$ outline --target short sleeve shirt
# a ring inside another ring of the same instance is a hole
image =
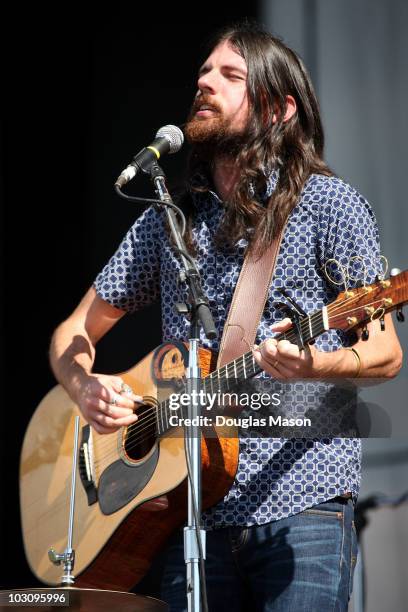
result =
[[[283,237],[274,275],[256,339],[258,343],[271,336],[270,325],[284,317],[276,305],[283,300],[278,288],[284,287],[307,313],[331,303],[347,281],[349,288],[362,281],[370,284],[381,271],[378,229],[372,208],[356,190],[339,178],[314,174],[310,176],[304,187],[299,201],[291,213]],[[240,431],[239,465],[233,485],[223,500],[203,513],[203,524],[207,528],[261,524],[287,517],[349,491],[357,499],[360,483],[361,445],[359,438],[331,437],[315,439],[299,438],[257,438],[244,431]],[[184,292],[178,281],[179,261],[169,240],[163,214],[151,206],[139,217],[123,239],[116,252],[95,280],[95,288],[100,297],[116,307],[132,313],[157,300],[161,299],[163,340],[189,340],[189,324],[186,318],[173,310],[174,303],[184,301]],[[243,238],[233,248],[221,249],[215,245],[214,238],[225,210],[223,204],[214,192],[191,191],[195,209],[193,235],[196,246],[196,261],[218,332],[217,340],[208,340],[201,335],[202,346],[217,350],[245,254],[246,242]],[[332,329],[317,337],[316,346],[320,351],[333,351],[352,342],[343,332]],[[318,382],[312,388],[303,380],[290,385],[287,393],[303,405],[312,406],[319,389]],[[276,173],[268,179],[266,194],[270,194],[276,186]]]

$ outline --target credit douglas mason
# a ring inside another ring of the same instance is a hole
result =
[[[218,415],[215,420],[215,424],[218,425],[236,426],[244,428],[253,427],[261,427],[266,426],[273,427],[312,427],[311,419],[298,417],[299,418],[287,418],[280,416],[275,416],[271,415],[267,418],[262,418],[250,416],[245,418],[241,417],[226,417]]]
[[[220,426],[234,426],[243,428],[260,427],[312,427],[311,419],[307,418],[287,418],[280,416],[274,416],[270,414],[268,418],[256,417],[252,416],[246,417],[229,417],[218,415],[215,418],[207,416],[198,416],[192,419],[184,418],[172,415],[169,420],[171,426],[209,426],[213,425]]]

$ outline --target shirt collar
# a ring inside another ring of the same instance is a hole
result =
[[[190,180],[189,186],[194,202],[198,207],[202,207],[206,203],[214,203],[218,205],[223,204],[222,200],[218,196],[213,187],[212,183],[206,174],[202,172],[196,172]],[[275,189],[279,178],[279,169],[277,168],[269,172],[265,171],[265,187],[263,191],[258,194],[258,201],[265,205]],[[255,191],[253,183],[250,183],[249,190],[251,197],[255,197]]]

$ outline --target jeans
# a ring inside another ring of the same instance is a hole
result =
[[[357,539],[353,520],[354,510],[351,499],[335,498],[293,516],[263,525],[248,527],[228,527],[206,532],[206,579],[209,612],[240,612],[334,612],[346,611],[352,588],[353,573],[357,556]],[[180,529],[172,538],[167,548],[161,586],[161,598],[169,604],[171,612],[181,612],[187,609],[183,535]]]

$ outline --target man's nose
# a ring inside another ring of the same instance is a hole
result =
[[[208,93],[212,94],[216,93],[217,87],[217,78],[213,71],[209,71],[198,78],[197,86],[199,90],[203,93]]]

